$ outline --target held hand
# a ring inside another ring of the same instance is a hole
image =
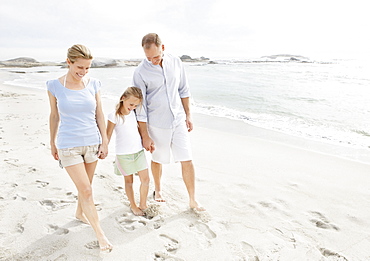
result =
[[[155,149],[153,140],[149,137],[147,138],[143,138],[142,143],[143,146],[146,150],[151,152],[155,150],[153,149]]]
[[[59,160],[58,152],[56,147],[57,146],[53,145],[51,147],[51,154],[55,160]]]
[[[108,145],[104,143],[100,145],[98,149],[97,155],[99,159],[105,159],[107,157],[108,153]]]
[[[151,154],[155,149],[155,147],[154,142],[150,147],[149,151],[150,151]]]

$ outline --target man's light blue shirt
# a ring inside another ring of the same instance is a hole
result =
[[[133,80],[133,86],[138,87],[142,90],[143,96],[143,105],[141,109],[136,111],[137,113],[137,121],[146,122],[150,125],[158,128],[169,129],[174,127],[181,121],[185,120],[185,112],[180,98],[185,98],[190,97],[190,94],[188,82],[182,62],[179,58],[166,53],[163,57],[162,66],[158,65],[153,65],[149,60],[145,59],[139,64],[134,73]]]

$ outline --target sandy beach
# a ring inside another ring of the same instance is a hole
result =
[[[194,115],[195,128],[191,135],[196,173],[197,199],[207,210],[206,214],[198,215],[189,209],[187,193],[181,177],[180,165],[174,163],[164,166],[163,184],[166,203],[157,204],[152,199],[153,181],[150,186],[149,203],[158,208],[159,214],[151,218],[134,216],[130,211],[128,200],[124,192],[123,178],[115,175],[113,169],[114,143],[110,143],[110,154],[107,159],[99,161],[93,183],[94,197],[103,229],[114,246],[112,253],[101,255],[92,228],[74,219],[77,190],[65,170],[60,168],[50,154],[48,122],[49,106],[46,91],[0,84],[0,173],[0,260],[185,260],[189,261],[206,260],[285,260],[370,260],[370,164],[363,163],[312,150],[307,146],[293,146],[306,142],[300,138],[286,139],[281,136],[236,121],[197,114]],[[111,100],[103,100],[104,114],[108,113],[115,107]],[[1,82],[11,76],[8,72],[0,71]],[[139,178],[135,176],[134,189],[138,193]]]

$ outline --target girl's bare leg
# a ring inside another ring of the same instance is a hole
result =
[[[137,206],[135,201],[133,187],[133,175],[128,175],[130,176],[124,176],[125,184],[125,191],[130,203],[130,208],[134,215],[140,216],[144,215],[143,211]]]
[[[148,195],[150,178],[149,177],[148,169],[146,169],[138,172],[141,183],[140,188],[140,202],[139,207],[142,211],[143,210],[147,209],[147,199]]]

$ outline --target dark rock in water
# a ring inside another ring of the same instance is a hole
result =
[[[260,58],[266,58],[268,62],[269,61],[284,62],[308,62],[309,60],[309,58],[299,55],[283,54],[279,54],[277,55],[263,56]]]
[[[15,73],[24,74],[27,72],[23,71],[10,71],[11,73]]]
[[[179,58],[182,60],[192,60],[192,58],[188,55],[183,55]]]
[[[183,55],[179,58],[184,62],[203,62],[208,61],[211,59],[201,56],[203,57],[197,58],[193,58],[188,55]]]

